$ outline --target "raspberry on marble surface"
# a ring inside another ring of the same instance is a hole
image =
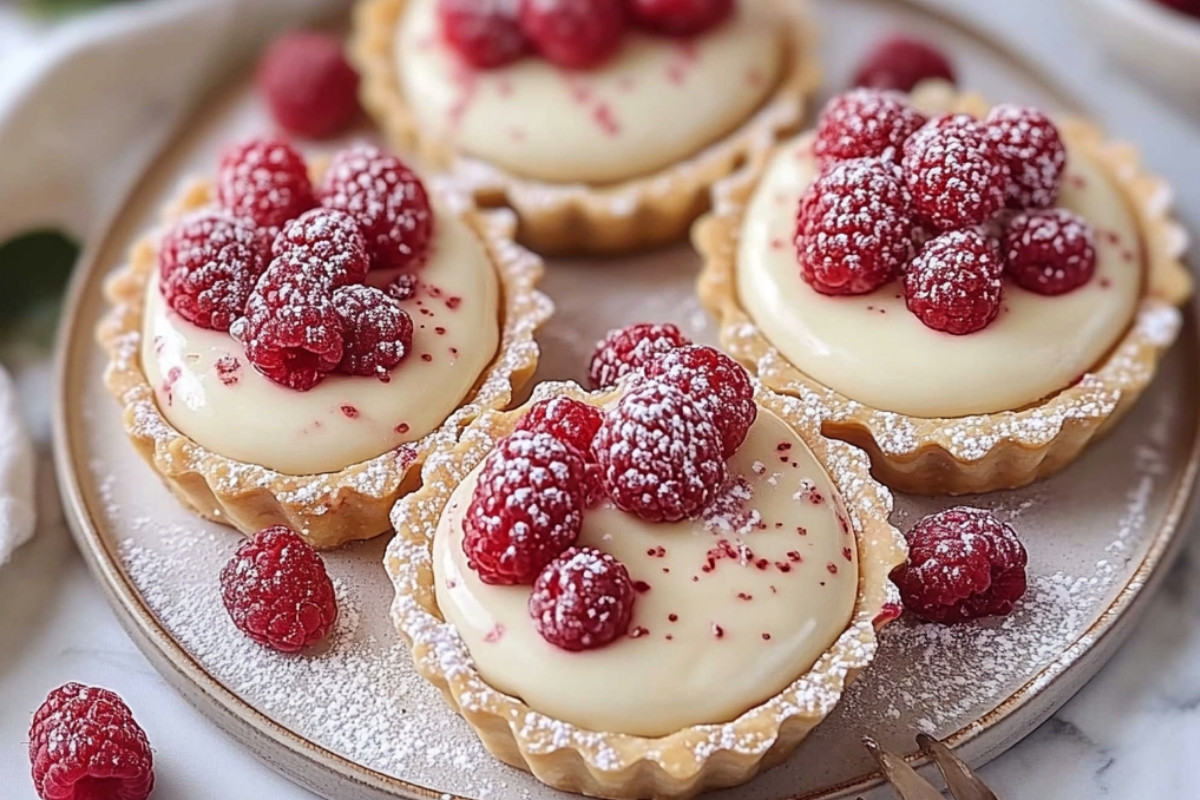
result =
[[[359,77],[344,55],[341,40],[333,35],[310,31],[293,31],[280,36],[268,47],[259,64],[256,75],[257,87],[276,122],[284,129],[296,135],[317,139],[330,137],[344,130],[359,112],[358,95]]]

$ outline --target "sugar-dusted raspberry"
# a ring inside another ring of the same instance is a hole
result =
[[[345,374],[368,376],[383,376],[403,361],[411,352],[414,329],[411,317],[385,291],[362,285],[352,285],[339,288],[333,293],[333,305],[342,320],[344,344],[343,356],[338,369]]]
[[[647,379],[658,381],[683,390],[713,419],[722,436],[724,458],[730,458],[742,444],[757,416],[753,385],[745,369],[727,355],[709,346],[692,345],[670,351],[648,364],[644,371]]]
[[[276,122],[284,129],[296,135],[314,138],[324,138],[337,134],[349,125],[359,111],[358,96],[359,77],[344,55],[341,40],[336,36],[310,31],[293,31],[280,36],[268,47],[259,64],[256,75],[257,87]]]
[[[263,275],[247,303],[246,316],[230,330],[244,345],[248,360],[263,374],[274,382],[297,391],[309,391],[340,365],[344,351],[344,338],[341,318],[334,307],[331,287],[322,278],[295,273],[285,262],[277,261]]]
[[[658,33],[675,36],[692,36],[716,27],[732,15],[735,5],[734,0],[626,0],[626,4],[636,25]]]
[[[286,223],[273,242],[272,252],[275,259],[288,261],[314,277],[323,276],[334,287],[363,283],[366,279],[370,264],[365,241],[355,218],[345,212],[317,207]]]
[[[303,157],[287,143],[277,139],[253,139],[227,149],[221,158],[216,183],[216,194],[219,204],[239,216],[247,217],[260,227],[273,233],[288,221],[295,218],[315,205],[313,190]]]
[[[857,89],[836,96],[829,101],[821,112],[814,142],[814,154],[823,163],[839,160],[880,157],[887,156],[888,160],[899,161],[905,142],[927,122],[925,116],[909,105],[905,96],[897,92],[868,89]]]
[[[426,258],[433,234],[434,218],[428,195],[420,178],[399,159],[369,145],[357,145],[338,152],[332,158],[319,189],[320,200],[324,206],[347,212],[357,219],[376,269],[415,269],[421,266]]]
[[[529,51],[530,44],[520,26],[519,15],[520,0],[439,0],[437,10],[444,38],[462,58],[472,66],[483,69],[497,68],[516,61]]]
[[[35,791],[41,800],[146,800],[154,788],[153,754],[145,733],[124,701],[115,692],[71,682],[53,690],[35,713],[29,732],[29,754]]]
[[[583,457],[574,449],[548,433],[516,432],[499,443],[485,461],[463,523],[464,532],[463,547],[469,565],[484,583],[495,585],[531,585],[546,565],[575,542],[581,529],[586,493],[586,469]]]
[[[261,530],[241,545],[219,574],[223,601],[235,625],[254,641],[282,652],[297,652],[313,645],[325,638],[336,621],[338,610],[333,586],[320,555],[294,531],[281,525]]]
[[[626,13],[621,0],[521,0],[520,13],[521,26],[526,36],[546,59],[559,66],[570,69],[585,69],[593,67],[608,59],[620,46],[626,26]]]
[[[795,245],[803,278],[818,292],[829,295],[848,295],[869,293],[897,276],[912,255],[914,223],[909,210],[910,196],[898,166],[882,159],[857,159],[838,163],[810,185],[800,204]]]
[[[618,507],[652,522],[671,522],[694,517],[709,504],[727,478],[722,435],[711,417],[696,400],[677,387],[649,379],[632,387],[608,413],[593,442],[593,449],[608,495]]]
[[[857,69],[853,82],[856,86],[909,92],[922,81],[930,79],[940,79],[955,83],[955,71],[948,57],[939,49],[927,42],[896,34],[875,45]]]
[[[904,276],[907,307],[928,327],[951,334],[963,335],[982,330],[994,320],[999,310],[1002,291],[1003,264],[995,239],[977,230],[947,232],[929,241],[907,269]]]
[[[1003,234],[1007,275],[1021,287],[1041,295],[1058,295],[1073,291],[1089,282],[1095,273],[1097,258],[1092,227],[1083,218],[1065,209],[1052,209],[1018,213],[1008,223]]]
[[[1008,206],[1015,209],[1050,208],[1057,201],[1067,160],[1066,148],[1053,121],[1040,110],[1003,103],[993,108],[984,122],[988,134],[995,142],[1010,171],[1011,179],[1008,200]]]
[[[639,370],[658,356],[675,348],[690,344],[690,340],[673,324],[637,323],[624,328],[611,330],[596,346],[589,367],[589,381],[593,389],[604,389],[612,387],[625,375]]]
[[[534,404],[517,425],[516,430],[547,433],[574,448],[587,459],[591,459],[593,439],[603,420],[603,415],[599,408],[567,397],[557,397]]]
[[[970,227],[988,222],[1004,207],[1011,179],[1007,164],[982,125],[966,114],[933,119],[910,137],[904,147],[903,166],[913,206],[924,222],[940,230]]]
[[[188,215],[175,224],[163,239],[158,254],[160,289],[167,304],[184,318],[201,327],[225,332],[242,313],[248,298],[267,264],[264,242],[253,223],[223,210],[201,210]]]
[[[986,511],[968,507],[957,507],[924,518],[908,533],[909,555],[907,562],[891,572],[891,578],[900,590],[905,607],[916,616],[937,623],[952,624],[989,616],[1007,616],[1026,591],[1027,554],[1012,527]]]
[[[528,608],[537,630],[546,641],[564,650],[582,651],[600,648],[618,639],[628,631],[636,596],[636,590],[625,566],[610,554],[589,547],[573,547],[549,563],[538,576],[528,602]]]

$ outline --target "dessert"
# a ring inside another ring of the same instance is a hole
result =
[[[886,576],[904,559],[902,541],[888,522],[890,494],[868,477],[868,460],[856,449],[824,438],[796,400],[757,389],[733,361],[710,348],[682,345],[603,392],[589,394],[571,384],[543,384],[523,409],[483,415],[466,429],[458,443],[428,458],[422,489],[398,503],[392,517],[398,533],[384,559],[397,591],[392,615],[418,666],[474,728],[492,753],[559,789],[604,797],[689,797],[705,790],[742,783],[787,756],[832,709],[845,687],[872,659],[877,628],[899,615],[898,594]],[[712,390],[723,390],[734,411],[711,403]]]
[[[449,168],[487,205],[506,204],[519,213],[521,241],[541,253],[620,253],[679,240],[708,202],[708,186],[743,161],[759,158],[781,134],[796,129],[802,119],[806,95],[816,87],[815,53],[800,3],[711,0],[683,4],[641,0],[473,3],[462,0],[360,0],[351,51],[362,76],[362,103],[397,147],[416,147],[434,163]],[[670,125],[661,124],[663,108],[670,108]]]
[[[398,159],[367,145],[349,147],[310,174],[301,155],[281,141],[255,140],[228,150],[216,180],[192,183],[166,212],[165,228],[146,235],[107,287],[113,308],[98,335],[110,354],[107,385],[124,407],[126,428],[135,446],[187,506],[247,533],[285,524],[320,549],[374,536],[388,529],[387,513],[398,496],[412,488],[425,452],[486,408],[503,408],[535,368],[538,350],[532,334],[550,312],[549,302],[533,288],[542,271],[539,260],[510,242],[515,222],[507,212],[479,212],[458,197],[426,193],[421,180]]]
[[[707,263],[699,288],[704,303],[721,319],[723,343],[769,387],[799,397],[823,419],[825,433],[861,446],[871,454],[877,477],[896,489],[923,494],[962,494],[1022,486],[1064,468],[1133,405],[1181,328],[1180,306],[1192,294],[1191,280],[1181,261],[1186,237],[1170,216],[1167,186],[1144,173],[1132,148],[1107,141],[1091,123],[1010,105],[993,107],[935,81],[923,84],[912,97],[860,89],[833,100],[815,131],[781,145],[769,164],[752,165],[716,188],[719,211],[697,224],[694,238]]]

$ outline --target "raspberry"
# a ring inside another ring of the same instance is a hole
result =
[[[338,610],[333,586],[320,555],[294,531],[281,525],[261,530],[241,545],[220,573],[223,602],[235,625],[253,641],[282,652],[298,652],[324,639],[336,621]]]
[[[730,458],[743,443],[757,415],[753,386],[745,369],[727,355],[707,346],[692,345],[669,351],[645,367],[646,377],[680,389],[690,396],[696,404],[712,418],[722,436],[724,458]]]
[[[909,555],[907,562],[891,572],[891,579],[899,587],[905,607],[919,618],[938,623],[952,624],[989,616],[1007,616],[1025,592],[1027,555],[1014,530],[987,511],[959,506],[924,518],[908,533]]]
[[[945,54],[927,42],[903,36],[893,36],[876,44],[861,63],[853,80],[855,86],[910,92],[920,82],[930,79],[941,79],[955,83],[955,69]]]
[[[593,439],[603,420],[602,412],[594,406],[566,397],[557,397],[550,400],[542,401],[534,405],[518,423],[516,430],[547,434],[572,447],[587,459],[591,458]]]
[[[627,0],[626,5],[634,21],[640,26],[657,33],[674,36],[693,36],[715,27],[727,19],[734,11],[734,0]]]
[[[911,264],[905,274],[906,305],[925,325],[933,329],[957,335],[969,334],[987,327],[997,315],[1000,307],[1003,265],[996,243],[992,238],[976,230],[946,232],[927,243],[924,249]]]
[[[969,227],[988,222],[1004,207],[1010,184],[1009,170],[996,145],[988,136],[985,128],[966,114],[933,119],[913,135],[904,146],[903,166],[914,209],[925,222],[941,230]]]
[[[303,157],[286,142],[270,139],[253,139],[225,150],[220,162],[216,185],[216,195],[219,204],[239,216],[247,217],[272,234],[286,222],[315,206],[313,190]]]
[[[433,214],[426,191],[420,179],[402,161],[370,145],[359,145],[341,151],[333,156],[319,192],[323,206],[347,212],[357,219],[375,269],[416,269],[422,264],[427,254],[433,233]]]
[[[988,134],[995,143],[1010,172],[1011,180],[1008,201],[1009,208],[1019,209],[1052,207],[1057,200],[1067,159],[1066,149],[1056,126],[1046,115],[1037,109],[1005,104],[993,107],[984,124]]]
[[[1064,209],[1041,210],[1019,213],[1009,221],[1004,234],[1004,247],[1009,277],[1022,288],[1043,295],[1058,295],[1070,292],[1088,283],[1094,275],[1097,259],[1092,228],[1082,217]]]
[[[464,533],[463,547],[470,566],[484,583],[495,585],[530,585],[546,565],[574,543],[580,531],[585,503],[585,462],[576,450],[547,433],[518,431],[500,442],[485,461],[463,523]]]
[[[334,287],[363,283],[366,279],[370,264],[365,241],[354,217],[340,211],[322,208],[315,208],[288,222],[276,237],[272,247],[273,257],[294,263],[310,275],[322,275]]]
[[[333,305],[342,322],[344,349],[339,371],[346,374],[368,376],[382,376],[402,362],[412,350],[413,330],[412,320],[399,304],[380,289],[361,285],[352,285],[337,289],[333,295]]]
[[[620,0],[521,0],[520,23],[525,34],[543,56],[554,64],[569,69],[586,69],[596,66],[611,56],[620,46],[625,28],[625,11]]]
[[[158,255],[160,286],[164,299],[170,307],[190,322],[204,328],[225,332],[242,313],[247,300],[266,265],[264,242],[251,221],[238,218],[222,210],[197,211],[181,219],[164,237]]]
[[[42,800],[145,800],[154,788],[153,755],[145,733],[134,719],[131,710],[117,694],[105,689],[85,686],[71,682],[52,691],[34,715],[29,732],[29,754],[35,791]]]
[[[858,89],[834,97],[826,105],[821,113],[814,142],[814,154],[823,165],[835,160],[877,157],[898,161],[905,142],[927,122],[925,116],[910,106],[904,96],[896,92]]]
[[[573,547],[548,564],[538,577],[528,601],[529,612],[538,631],[546,641],[564,650],[583,651],[603,647],[618,639],[628,631],[636,595],[636,591],[625,566],[612,555],[591,548]]]
[[[296,135],[319,139],[329,137],[345,129],[358,113],[359,107],[357,98],[359,77],[345,58],[340,40],[336,37],[316,32],[296,31],[279,36],[267,49],[258,66],[256,77],[257,87],[276,122],[284,129]]]
[[[519,0],[439,0],[437,8],[444,37],[457,53],[472,66],[483,69],[497,68],[516,61],[528,52],[530,44],[520,27],[519,16]]]
[[[639,370],[660,355],[675,348],[690,344],[690,340],[673,324],[638,323],[622,329],[611,330],[596,346],[589,367],[589,379],[592,389],[606,389],[612,387],[625,375]]]
[[[231,332],[242,341],[249,361],[270,380],[297,391],[309,391],[340,365],[344,351],[342,321],[333,304],[330,286],[320,278],[296,273],[288,262],[277,261],[264,274],[247,304],[247,316],[232,328]]]
[[[607,492],[618,507],[652,522],[672,522],[693,517],[711,502],[726,478],[722,436],[712,419],[693,399],[676,387],[653,381],[647,381],[631,388],[608,413],[594,440],[593,448]]]
[[[829,295],[848,295],[869,293],[891,280],[899,273],[912,254],[914,226],[909,210],[910,197],[898,166],[880,159],[857,159],[839,163],[811,184],[800,203],[795,244],[803,278],[818,292]]]

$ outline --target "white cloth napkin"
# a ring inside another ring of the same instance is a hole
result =
[[[33,535],[36,522],[36,507],[35,484],[36,460],[33,444],[21,417],[16,388],[7,372],[0,367],[0,566],[4,565],[16,549]]]

